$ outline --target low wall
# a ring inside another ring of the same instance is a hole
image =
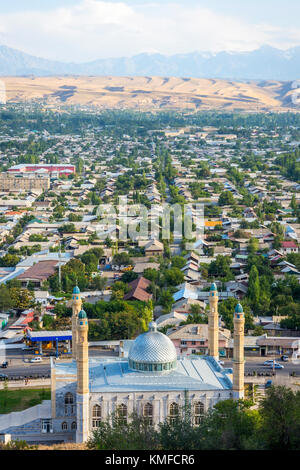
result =
[[[21,426],[31,422],[38,419],[45,418],[51,418],[51,400],[45,400],[40,404],[22,411],[18,412],[14,412],[2,415],[0,415],[0,431],[13,427],[17,426]]]

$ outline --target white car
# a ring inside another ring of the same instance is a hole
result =
[[[274,360],[268,360],[264,362],[263,365],[269,365],[267,366],[272,365],[273,365]],[[276,365],[276,360],[275,363]]]
[[[33,363],[42,362],[42,358],[40,357],[35,357],[31,359],[30,358],[30,363]]]

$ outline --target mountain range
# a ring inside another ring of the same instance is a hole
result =
[[[85,63],[67,63],[39,58],[6,46],[0,46],[0,76],[35,76],[40,77],[70,75],[85,76],[146,76],[177,77],[212,78],[235,80],[268,80],[291,81],[300,78],[300,46],[283,51],[269,46],[265,46],[250,52],[221,52],[214,54],[210,53],[198,52],[168,56],[160,54],[143,53],[129,58],[123,57],[119,58],[101,59]]]

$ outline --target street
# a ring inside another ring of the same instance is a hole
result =
[[[34,363],[24,362],[35,356],[26,354],[23,358],[23,352],[19,350],[9,350],[6,355],[6,359],[10,365],[5,369],[0,369],[0,373],[7,375],[9,377],[23,376],[23,377],[27,376],[28,377],[37,375],[42,376],[50,376],[51,371],[50,364],[50,357],[42,357],[42,363]],[[105,357],[114,355],[114,352],[90,348],[89,353],[89,357]],[[72,360],[71,357],[66,357],[62,357],[58,360],[64,362],[69,362]]]
[[[43,357],[41,363],[31,363],[27,362],[34,355],[28,355],[24,356],[21,350],[12,350],[7,352],[6,359],[10,365],[5,369],[0,369],[0,372],[10,377],[19,376],[35,376],[36,374],[42,376],[50,376],[50,357]],[[272,367],[264,366],[263,363],[270,358],[251,357],[246,359],[245,366],[245,375],[246,375],[255,371],[256,374],[265,373],[273,373]],[[284,378],[294,372],[300,376],[300,359],[297,364],[291,360],[288,362],[282,362],[280,358],[276,358],[276,362],[284,366],[284,369],[275,369],[276,376]],[[96,348],[89,348],[89,357],[99,357],[117,356],[117,354],[110,351],[100,350]],[[223,368],[232,368],[234,363],[230,360],[225,360]],[[59,360],[65,362],[71,361],[71,357],[67,357],[61,356]]]

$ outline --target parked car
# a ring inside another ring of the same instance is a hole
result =
[[[1,364],[1,368],[7,368],[8,366],[8,362],[6,361]]]
[[[265,384],[265,388],[269,388],[273,385],[273,381],[272,380],[268,380]]]
[[[282,361],[284,362],[288,362],[289,360],[289,356],[285,355],[284,354],[281,358]]]
[[[3,374],[1,372],[0,377],[0,381],[3,381],[8,380],[9,377],[7,376],[9,375]]]
[[[33,363],[42,362],[42,358],[40,357],[35,357],[30,359],[30,363]]]

